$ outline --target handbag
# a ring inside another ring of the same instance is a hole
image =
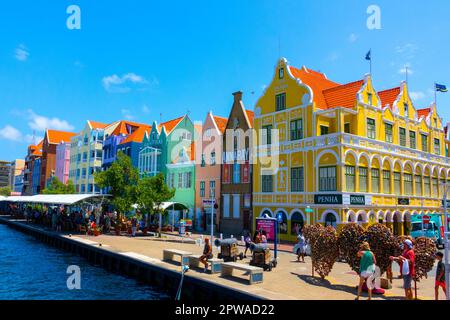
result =
[[[409,260],[405,259],[407,260],[403,261],[402,266],[402,275],[409,275],[410,272],[409,267]]]

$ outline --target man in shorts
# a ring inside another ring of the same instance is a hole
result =
[[[443,256],[442,252],[437,252],[436,255],[436,259],[438,262],[436,271],[435,288],[435,300],[439,300],[439,287],[441,287],[443,291],[445,296],[446,296],[446,291],[445,270],[445,264],[442,262]]]

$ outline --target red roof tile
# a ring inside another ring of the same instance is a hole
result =
[[[70,142],[71,137],[75,136],[77,134],[72,132],[59,131],[55,130],[51,130],[49,129],[46,134],[48,141],[51,144],[58,144],[62,142]]]
[[[357,81],[333,87],[323,91],[323,96],[326,103],[326,107],[321,109],[329,109],[339,107],[352,108],[356,105],[357,95],[358,92],[361,88],[364,83],[364,80]]]
[[[250,123],[250,128],[253,128],[253,122],[254,116],[254,112],[249,110],[245,110],[246,113]]]
[[[88,121],[93,129],[103,129],[109,125],[107,124],[95,121],[89,120]]]
[[[425,117],[427,117],[431,111],[431,108],[426,108],[422,109],[419,109],[417,110],[418,118]]]
[[[381,107],[384,108],[387,104],[391,110],[393,106],[393,104],[397,98],[400,94],[400,87],[396,87],[394,88],[393,88],[381,91],[378,92],[378,95],[381,101]]]
[[[303,67],[300,69],[290,66],[289,68],[291,72],[294,77],[300,79],[303,83],[307,85],[312,89],[313,93],[313,98],[315,103],[317,107],[322,109],[326,109],[326,101],[322,92],[325,90],[338,86],[340,84],[327,79],[327,77],[322,73]]]
[[[135,129],[142,126],[148,126],[148,125],[140,123],[130,121],[126,120],[120,120],[118,125],[117,126],[113,131],[111,134],[111,135],[115,135],[117,136],[121,134],[123,135],[127,135],[131,133],[128,131],[128,127],[132,127]]]
[[[166,133],[169,134],[182,120],[185,116],[181,116],[181,117],[171,120],[168,121],[161,124],[160,123],[159,129],[161,129],[163,127],[165,127]]]
[[[149,133],[151,130],[151,126],[140,126],[131,134],[130,134],[119,144],[123,144],[131,142],[142,143],[143,139],[144,139],[145,133]]]
[[[228,119],[223,117],[217,116],[213,116],[215,122],[219,130],[222,134],[225,132]]]

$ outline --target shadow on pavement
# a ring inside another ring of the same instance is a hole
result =
[[[301,280],[310,285],[317,286],[325,288],[332,290],[350,293],[350,294],[354,294],[356,299],[357,290],[356,283],[354,286],[337,284],[331,284],[328,279],[323,279],[319,277],[314,277],[307,275],[291,272],[291,274],[295,275]],[[374,298],[380,298],[384,300],[404,300],[404,298],[400,296],[394,296],[374,295]],[[363,297],[367,297],[367,293],[363,293]]]

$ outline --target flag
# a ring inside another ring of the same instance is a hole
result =
[[[448,90],[446,86],[441,84],[437,84],[436,82],[435,86],[435,90],[438,92],[448,92]]]
[[[366,55],[365,59],[369,61],[371,61],[371,50],[369,50],[369,51]]]

